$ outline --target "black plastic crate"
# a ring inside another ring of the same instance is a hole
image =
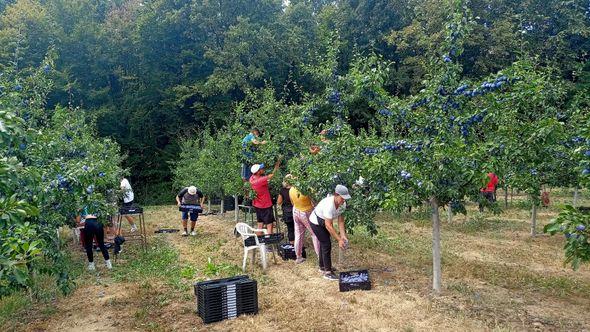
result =
[[[355,290],[371,290],[371,283],[368,270],[360,270],[356,271],[341,272],[339,275],[339,288],[340,292],[350,291]]]
[[[203,210],[201,206],[199,205],[182,205],[177,209],[182,212],[194,212],[201,213]]]
[[[197,313],[205,323],[210,323],[220,321],[226,319],[231,319],[243,314],[258,314],[257,282],[248,278],[247,276],[238,276],[229,278],[207,281],[194,284],[194,289],[197,300]]]
[[[155,233],[166,234],[171,233],[175,233],[179,232],[179,229],[163,228],[164,229],[159,229],[153,232]]]
[[[142,207],[133,205],[134,206],[124,206],[119,209],[119,214],[122,215],[142,214],[143,213],[143,209]]]
[[[281,244],[279,247],[279,255],[281,256],[283,260],[293,260],[297,259],[295,250],[294,245],[293,245],[289,243],[284,243],[286,244]],[[305,247],[303,247],[302,250],[302,257],[306,259],[306,254]]]
[[[284,238],[284,234],[282,233],[274,233],[272,234],[258,236],[259,243],[270,244],[276,244],[281,242]],[[244,242],[246,246],[252,246],[256,245],[255,239],[254,236],[252,236],[245,239]]]

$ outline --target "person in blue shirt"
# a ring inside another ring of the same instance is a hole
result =
[[[253,128],[248,135],[245,136],[242,140],[242,147],[243,161],[241,171],[241,176],[243,181],[248,181],[251,175],[250,168],[249,164],[251,164],[254,157],[255,146],[258,145],[266,144],[266,141],[258,139],[260,135],[260,131],[256,128]]]
[[[95,266],[93,258],[93,239],[96,237],[97,242],[104,258],[107,269],[112,269],[112,263],[111,263],[108,251],[104,243],[104,225],[99,221],[96,213],[92,211],[92,209],[85,206],[82,210],[79,216],[77,216],[77,222],[84,225],[84,244],[89,264],[87,269],[91,271],[95,270]]]

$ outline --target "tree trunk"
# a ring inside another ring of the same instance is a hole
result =
[[[531,236],[534,237],[536,236],[536,227],[537,211],[537,207],[535,202],[533,201],[532,211],[531,222]]]
[[[452,223],[453,219],[453,214],[451,205],[449,203],[447,212],[448,216],[448,222],[449,224]]]
[[[574,193],[573,202],[573,207],[576,207],[577,205],[577,204],[579,197],[579,188],[576,186]]]
[[[505,208],[508,208],[508,187],[507,185],[504,189],[505,191],[504,196],[505,204]]]
[[[234,200],[235,218],[235,222],[237,223],[239,219],[239,214],[238,199],[238,195],[234,195]]]
[[[223,216],[225,212],[224,209],[224,195],[221,195],[220,206],[220,212],[222,216]]]
[[[208,208],[208,212],[211,213],[211,201],[209,197],[208,199],[208,204],[207,202]]]
[[[433,289],[436,294],[439,294],[441,290],[441,251],[440,230],[440,226],[439,207],[437,199],[432,197],[431,202],[432,211],[433,233]]]

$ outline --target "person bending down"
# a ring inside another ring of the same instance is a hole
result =
[[[181,205],[195,205],[202,206],[204,202],[204,197],[203,193],[194,186],[191,186],[183,188],[176,197],[177,204],[180,208]],[[182,236],[188,236],[187,226],[189,215],[191,222],[191,230],[190,235],[195,237],[196,233],[194,230],[198,216],[198,211],[182,211],[182,217],[181,215],[183,230]]]
[[[80,215],[76,216],[76,221],[80,224],[84,223],[84,244],[89,264],[87,269],[91,271],[95,270],[95,264],[93,258],[93,239],[96,237],[97,242],[104,258],[107,269],[112,269],[112,264],[110,260],[109,254],[104,242],[104,227],[102,222],[98,221],[97,215],[93,212],[89,212],[87,207],[84,207]]]
[[[269,182],[274,176],[280,165],[280,158],[275,164],[273,172],[269,175],[265,175],[265,171],[264,164],[256,164],[251,167],[252,176],[251,176],[249,181],[253,190],[255,191],[256,196],[253,200],[253,205],[255,209],[258,225],[258,229],[266,228],[269,234],[273,234],[273,224],[274,220],[273,205],[269,189]]]
[[[343,213],[346,207],[346,200],[351,198],[348,189],[342,185],[337,185],[333,195],[329,195],[318,203],[310,217],[310,221],[313,232],[317,237],[320,243],[319,268],[325,279],[332,280],[339,280],[333,271],[331,259],[331,236],[337,240],[340,248],[345,249],[347,245],[348,241],[345,228]],[[339,233],[337,233],[333,226],[333,220],[338,220]]]

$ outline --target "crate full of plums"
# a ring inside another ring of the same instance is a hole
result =
[[[371,283],[368,270],[359,270],[356,271],[341,272],[339,276],[339,291],[343,292],[355,290],[371,290]]]

